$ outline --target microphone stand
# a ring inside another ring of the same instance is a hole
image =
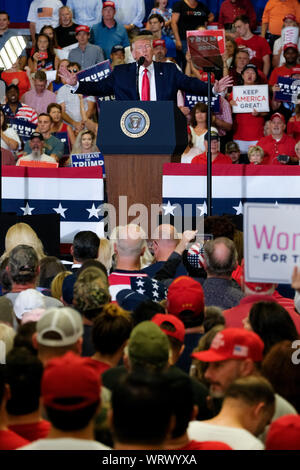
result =
[[[136,80],[136,85],[137,99],[140,100],[139,85],[139,74],[140,66],[144,64],[145,60],[145,58],[146,57],[142,56],[138,59],[137,63]]]

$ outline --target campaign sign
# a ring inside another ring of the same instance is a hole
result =
[[[225,53],[225,31],[223,30],[205,30],[187,31],[186,35],[187,35],[188,48],[191,54],[193,65],[198,69],[205,67],[212,67],[222,69],[223,67],[223,63],[221,55]]]
[[[100,152],[93,152],[95,153],[75,154],[71,154],[71,166],[74,167],[84,167],[101,166],[102,168],[103,177],[105,177],[105,173],[104,158],[102,153]]]
[[[189,107],[191,110],[198,102],[203,103],[207,105],[208,103],[208,97],[206,96],[199,96],[195,95],[185,94],[185,97],[184,106]],[[214,113],[219,113],[220,111],[220,97],[218,96],[212,96],[211,100],[212,108],[211,108]]]
[[[259,112],[269,112],[269,103],[268,85],[253,85],[233,86],[233,100],[237,103],[232,108],[233,113],[251,113],[254,109]]]
[[[278,77],[277,85],[280,87],[280,91],[276,92],[275,93],[275,100],[285,102],[291,102],[295,103],[297,101],[297,97],[300,92],[300,80],[298,79],[294,79],[287,77]]]
[[[20,138],[21,139],[25,142],[29,140],[31,135],[36,129],[36,124],[34,124],[26,120],[15,118],[10,118],[9,121],[10,125],[16,132]]]
[[[250,282],[291,283],[291,279],[294,266],[300,265],[300,232],[299,227],[300,205],[281,204],[245,203],[244,208],[244,241],[245,275],[246,281]]]
[[[110,61],[108,60],[107,60],[92,66],[80,71],[77,73],[77,77],[79,81],[93,82],[97,82],[110,75],[111,71]]]

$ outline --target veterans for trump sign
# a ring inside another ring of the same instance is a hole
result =
[[[233,86],[233,100],[235,103],[231,110],[235,113],[251,113],[254,109],[259,112],[269,112],[269,102],[268,85],[245,85],[241,86]]]
[[[290,284],[294,265],[300,265],[300,234],[299,225],[300,205],[278,204],[246,203],[244,207],[244,245],[245,267],[245,277],[247,282],[263,282],[286,283]]]

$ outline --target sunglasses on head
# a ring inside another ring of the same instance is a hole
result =
[[[69,69],[67,70],[71,73],[74,72],[72,73],[77,73],[78,71],[76,68],[74,69]]]

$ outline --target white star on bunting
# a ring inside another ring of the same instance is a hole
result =
[[[163,205],[162,207],[165,212],[164,214],[165,216],[169,214],[173,216],[174,216],[174,210],[176,209],[176,205],[172,205],[169,200],[167,204],[168,205]]]
[[[236,215],[244,214],[243,213],[243,205],[241,201],[240,202],[238,206],[233,206],[233,209],[237,210],[236,211]]]
[[[85,209],[89,212],[89,216],[88,219],[90,219],[92,217],[96,217],[98,220],[99,216],[99,214],[98,216],[99,209],[95,207],[95,206],[94,202],[91,208],[92,209]]]
[[[21,209],[24,213],[23,212],[24,217],[26,215],[32,215],[32,211],[36,209],[35,208],[31,208],[28,203],[29,202],[27,202],[25,207],[21,207]]]
[[[202,216],[206,214],[207,214],[207,205],[205,201],[204,202],[202,205],[198,205],[197,208],[198,209],[200,210],[200,216]]]
[[[59,205],[57,208],[53,208],[53,209],[56,213],[61,215],[64,218],[66,218],[65,213],[68,209],[69,208],[63,208],[60,202]]]

